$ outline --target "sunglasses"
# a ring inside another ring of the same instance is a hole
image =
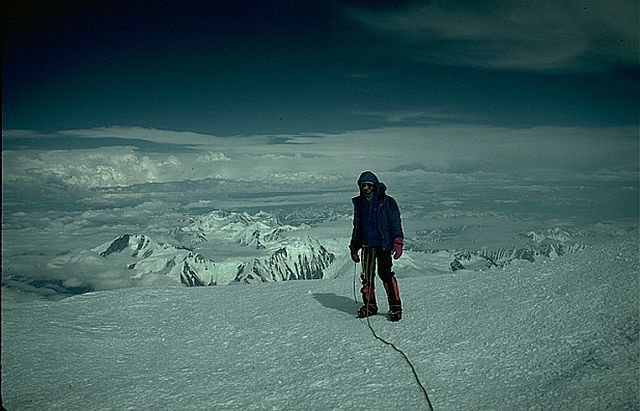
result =
[[[371,183],[365,183],[361,184],[361,187],[364,188],[370,187],[373,188],[373,184]]]

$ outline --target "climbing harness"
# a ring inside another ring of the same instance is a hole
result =
[[[369,306],[370,298],[365,302],[367,315],[366,318],[367,324],[374,337],[386,345],[389,346],[402,355],[402,356],[410,368],[414,377],[422,392],[429,411],[434,411],[434,409],[425,387],[420,380],[416,370],[414,366],[406,354],[400,349],[392,343],[378,336],[371,324],[369,316]],[[363,260],[362,262],[363,268],[362,279],[367,282],[371,290],[373,280],[375,282],[375,249],[371,249],[370,253],[363,252]],[[357,300],[355,292],[355,277],[358,264],[354,263],[354,298]]]

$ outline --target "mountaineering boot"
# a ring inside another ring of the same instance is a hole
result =
[[[357,314],[358,318],[364,318],[372,315],[376,315],[378,311],[376,300],[374,284],[366,281],[363,274],[363,286],[361,290],[362,295],[364,304],[360,309]]]
[[[395,308],[391,308],[388,313],[389,319],[389,320],[393,322],[398,321],[402,318],[402,310],[400,309]]]
[[[378,309],[377,310],[377,305],[373,304],[364,304],[359,310],[357,314],[358,319],[359,318],[364,318],[370,316],[377,315]]]

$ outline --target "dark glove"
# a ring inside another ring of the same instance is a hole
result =
[[[359,263],[360,262],[360,258],[358,252],[359,251],[358,249],[351,246],[349,246],[351,257],[351,258],[355,263]]]
[[[393,243],[393,247],[391,253],[394,259],[397,259],[401,257],[403,253],[403,239],[401,238],[396,238]]]

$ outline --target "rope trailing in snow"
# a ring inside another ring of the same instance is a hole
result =
[[[429,411],[434,411],[434,409],[427,392],[424,386],[420,380],[416,370],[414,366],[406,354],[392,343],[378,336],[375,331],[371,325],[368,316],[367,319],[367,323],[374,337],[382,342],[387,345],[393,348],[393,349],[401,354],[411,369],[412,373],[424,396]]]
[[[374,337],[386,345],[389,346],[402,355],[405,361],[409,366],[416,381],[422,392],[427,405],[427,409],[430,411],[434,411],[433,406],[426,390],[420,379],[414,366],[406,354],[394,344],[377,335],[377,334],[371,324],[369,315],[366,316],[367,324]],[[367,261],[363,258],[364,275],[368,283],[371,284],[375,281],[375,252],[373,248],[372,251],[370,261]],[[354,297],[355,295],[355,275],[356,267],[354,263]],[[369,299],[366,300],[366,311],[369,312]]]

